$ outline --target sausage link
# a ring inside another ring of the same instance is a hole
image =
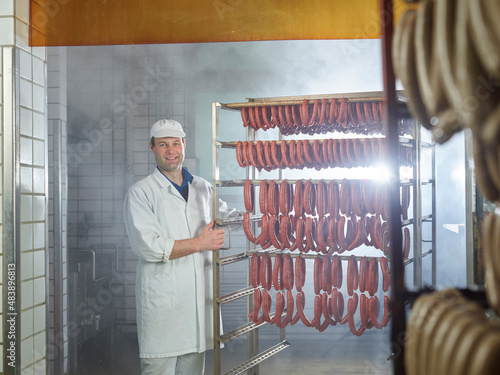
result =
[[[305,213],[314,216],[316,215],[316,189],[314,184],[309,180],[307,180],[304,186],[303,197],[303,206]]]
[[[282,316],[285,306],[285,299],[284,294],[280,291],[279,290],[276,294],[276,308],[274,317],[275,319],[275,323],[278,328],[282,328]]]
[[[369,262],[367,257],[363,256],[360,261],[359,268],[359,291],[363,293],[367,290],[368,269],[368,266]]]
[[[342,214],[347,215],[345,216],[350,215],[351,208],[350,195],[351,197],[350,190],[350,181],[346,179],[343,179],[341,183],[339,196],[340,195],[339,201],[340,205],[340,210]]]
[[[332,290],[332,281],[331,276],[332,262],[331,258],[327,256],[323,258],[322,262],[321,279],[321,287],[327,294],[331,294]]]
[[[284,286],[286,290],[292,290],[294,285],[294,284],[293,261],[290,255],[291,254],[286,254],[283,259],[283,268]]]
[[[241,167],[246,167],[245,162],[243,158],[243,152],[242,147],[243,149],[243,143],[242,141],[238,141],[236,147],[236,156],[238,164]]]
[[[299,162],[298,164],[297,156],[297,152],[296,141],[292,139],[292,140],[289,141],[288,147],[288,151],[290,158],[290,162],[291,168],[298,168]]]
[[[315,220],[309,216],[307,216],[305,220],[305,227],[304,229],[306,241],[305,248],[305,252],[307,252],[310,250],[315,251],[316,249],[313,236],[315,229],[316,229],[314,224]]]
[[[301,119],[300,109],[300,105],[292,105],[291,108],[292,117],[293,121],[293,127],[290,134],[296,134],[304,130],[302,126],[303,125]]]
[[[253,243],[256,243],[256,238],[255,238],[253,233],[252,232],[250,216],[250,212],[247,211],[244,215],[243,220],[243,226],[244,232],[249,241]]]
[[[267,289],[264,289],[262,296],[262,309],[264,320],[269,323],[273,324],[275,319],[275,317],[274,316],[271,320],[270,314],[272,302],[272,298]]]
[[[269,235],[271,243],[276,249],[280,249],[281,248],[281,244],[278,239],[279,229],[280,231],[279,224],[279,223],[275,215],[270,215],[269,218],[269,225],[268,223],[269,231]]]
[[[278,113],[278,117],[279,127],[282,132],[283,132],[283,130],[286,126],[285,107],[286,106],[280,105],[279,105],[277,109]]]
[[[355,167],[359,165],[356,163],[356,159],[354,149],[353,139],[346,139],[345,142],[345,149],[346,157],[348,164],[351,167]]]
[[[287,216],[290,211],[289,203],[290,197],[290,191],[288,187],[288,183],[285,179],[280,183],[279,192],[279,209],[281,213],[282,214]]]
[[[375,258],[371,258],[369,264],[369,273],[368,271],[369,279],[368,287],[367,289],[370,295],[370,296],[374,296],[377,292],[378,291],[379,277],[378,263]]]
[[[254,204],[254,187],[251,180],[247,179],[244,184],[244,201],[245,209],[250,212],[253,212]]]
[[[385,257],[381,257],[380,260],[380,267],[382,271],[383,279],[383,292],[387,292],[390,286],[390,276],[389,271],[387,258]]]
[[[291,245],[289,237],[289,229],[288,231],[289,223],[289,219],[288,215],[280,215],[280,231],[281,245],[280,250],[288,249],[292,246]]]
[[[306,327],[311,327],[311,323],[310,322],[307,318],[304,311],[305,305],[305,296],[303,291],[300,292],[296,294],[296,302],[297,312],[299,315],[300,319]]]
[[[336,288],[334,288],[330,299],[330,303],[332,311],[333,319],[340,324],[345,324],[346,322],[344,314],[344,298],[341,292]]]
[[[273,164],[274,168],[280,168],[282,167],[282,163],[281,152],[278,151],[277,141],[273,140],[270,145],[271,149],[271,157],[273,161]]]
[[[342,287],[343,275],[342,265],[340,257],[336,254],[332,257],[331,275],[330,276],[333,288],[338,288],[340,289]]]
[[[282,140],[280,145],[281,155],[282,160],[285,166],[292,169],[289,156],[289,152],[286,140]]]
[[[364,210],[361,192],[360,191],[360,181],[358,180],[352,180],[350,184],[351,202],[352,210],[356,215],[360,217],[364,216]]]
[[[260,258],[257,253],[253,253],[251,257],[250,268],[250,281],[253,288],[258,288],[258,287],[260,283]]]
[[[271,169],[267,164],[266,160],[265,162],[264,147],[263,143],[260,139],[259,141],[257,141],[256,147],[257,161],[260,167],[267,171],[270,171]]]
[[[301,257],[300,256],[295,259],[295,287],[298,292],[301,292],[303,287],[305,283],[306,268],[305,267],[305,260]]]
[[[283,275],[282,274],[282,258],[281,254],[277,253],[274,259],[273,274],[272,280],[273,286],[276,291],[283,289],[283,278],[279,276]]]
[[[311,326],[314,327],[319,330],[321,325],[322,307],[321,301],[321,297],[320,295],[316,295],[314,299],[314,317],[312,321],[311,322]]]
[[[292,322],[292,319],[294,311],[294,305],[295,305],[293,297],[293,293],[289,290],[287,290],[287,295],[286,300],[287,311],[286,316],[283,322],[282,323],[282,328],[283,328],[287,325]]]
[[[363,326],[363,322],[361,322],[361,325],[359,329],[356,328],[354,319],[355,305],[354,307],[355,303],[354,300],[350,298],[348,302],[348,311],[347,315],[349,327],[351,331],[352,334],[356,336],[361,336],[361,334],[365,332],[366,326]]]
[[[261,233],[259,236],[259,243],[263,249],[267,248],[271,245],[270,241],[269,232],[269,217],[267,214],[263,214],[261,220]]]
[[[358,219],[356,225],[356,234],[354,238],[350,243],[348,246],[347,250],[352,250],[360,246],[364,243],[364,239],[366,238],[364,223],[364,219]]]
[[[259,193],[259,207],[261,214],[267,214],[267,188],[268,184],[267,180],[263,180],[260,184]]]
[[[319,256],[314,259],[314,272],[313,276],[314,286],[314,291],[317,296],[320,292],[321,288],[320,281],[320,276],[322,260]]]
[[[250,126],[248,115],[248,108],[244,107],[242,107],[240,111],[242,120],[243,122],[244,127],[246,127]]]
[[[270,257],[269,257],[267,253],[264,253],[261,260],[260,269],[260,280],[262,287],[266,290],[270,290],[272,286],[272,261]]]
[[[327,254],[330,255],[338,251],[337,239],[336,238],[337,225],[336,221],[333,217],[329,217],[327,218],[328,222],[328,233],[327,242],[329,249]]]
[[[323,180],[320,180],[317,185],[316,187],[317,203],[317,210],[319,218],[323,218],[326,215],[327,211],[327,202],[328,204],[327,195],[327,191],[325,183]]]
[[[322,169],[320,168],[326,167],[325,162],[322,157],[322,152],[320,149],[320,144],[318,139],[313,140],[313,154],[315,159],[315,163],[314,164],[317,169]]]
[[[382,326],[378,319],[379,319],[380,309],[380,302],[377,296],[374,296],[369,299],[368,306],[368,308],[369,318],[373,325],[376,329],[382,329]]]
[[[352,296],[354,292],[354,290],[358,289],[358,281],[359,279],[357,262],[355,257],[356,256],[352,255],[349,258],[348,262],[347,285],[348,295]]]
[[[271,112],[269,107],[267,106],[262,106],[260,107],[261,111],[261,115],[268,130],[274,127],[273,123],[271,121]]]
[[[296,185],[295,183],[294,200],[294,208],[295,216],[299,217],[303,215],[304,211],[303,204],[303,183],[301,180],[297,180]]]
[[[312,113],[308,123],[309,126],[312,126],[318,123],[317,120],[319,118],[318,111],[319,103],[319,99],[317,99],[314,101]]]
[[[348,244],[346,240],[345,232],[346,218],[345,216],[340,216],[340,217],[337,221],[337,244],[339,248],[338,251],[340,253],[344,252],[347,248]]]
[[[318,219],[316,229],[317,246],[316,250],[321,253],[325,254],[328,252],[327,247],[328,225],[328,218],[324,218]]]
[[[303,155],[306,161],[307,165],[307,167],[312,168],[314,165],[314,155],[312,154],[310,144],[308,140],[303,140],[302,144],[303,148]]]
[[[336,112],[337,106],[336,99],[334,98],[332,98],[330,102],[330,104],[328,116],[328,120],[329,124],[333,127],[335,124],[337,116],[337,110]]]
[[[301,217],[297,217],[295,224],[296,248],[301,252],[305,251],[304,250],[304,242],[303,244],[304,236],[304,225],[303,221]]]
[[[269,183],[267,190],[268,199],[267,200],[267,212],[271,215],[278,215],[279,213],[279,199],[278,201],[279,193],[279,189],[275,181],[271,180]]]
[[[333,318],[331,309],[328,302],[329,301],[328,294],[326,293],[322,293],[321,296],[321,309],[326,322],[330,325],[336,325],[336,321]]]
[[[304,99],[301,106],[300,107],[300,117],[301,121],[304,126],[307,126],[309,121],[309,108],[308,104],[307,99]]]
[[[248,159],[251,165],[258,169],[259,171],[262,169],[260,165],[259,163],[258,165],[256,148],[254,145],[253,141],[249,141],[248,144],[247,152],[248,154]]]
[[[327,101],[327,100],[325,97],[321,102],[321,109],[319,110],[320,116],[319,114],[318,124],[321,128],[324,126],[326,117]]]

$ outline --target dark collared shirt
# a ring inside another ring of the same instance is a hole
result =
[[[181,185],[180,186],[175,183],[172,181],[162,173],[172,184],[179,192],[187,202],[188,196],[188,184],[192,182],[193,180],[193,176],[184,168],[182,168],[182,175],[183,181]]]

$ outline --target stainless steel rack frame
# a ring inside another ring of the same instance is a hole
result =
[[[434,246],[436,230],[435,225],[435,168],[434,145],[422,141],[419,127],[415,122],[411,138],[400,138],[396,126],[396,144],[391,150],[397,173],[393,175],[392,183],[395,194],[391,194],[391,210],[396,203],[399,212],[400,197],[399,190],[401,186],[412,186],[413,206],[413,218],[403,221],[398,211],[396,215],[392,209],[391,216],[399,218],[391,222],[390,241],[396,246],[391,246],[392,254],[398,253],[403,268],[413,263],[414,287],[418,289],[422,288],[422,259],[427,256],[432,256],[432,284],[423,287],[432,287],[435,283],[436,268],[435,263],[436,255]],[[253,287],[249,286],[222,296],[220,294],[220,272],[222,266],[241,261],[247,261],[253,253],[259,251],[248,242],[246,252],[220,258],[220,251],[214,251],[213,268],[214,308],[214,375],[221,374],[221,345],[241,335],[247,334],[247,354],[248,360],[225,373],[233,375],[246,371],[250,374],[258,374],[258,364],[291,345],[285,338],[285,329],[280,330],[280,342],[273,347],[258,353],[258,328],[267,323],[256,325],[252,321],[222,335],[219,316],[221,316],[221,305],[243,298],[247,298],[247,309],[251,312]],[[219,149],[224,148],[235,148],[238,142],[220,141],[219,117],[221,109],[238,111],[243,107],[262,105],[293,104],[301,104],[305,98],[312,103],[317,99],[339,99],[344,97],[351,101],[380,101],[384,99],[384,93],[378,92],[343,94],[250,99],[245,102],[225,104],[217,102],[212,103],[212,158],[213,216],[219,226],[227,226],[234,223],[234,219],[226,221],[218,220],[219,187],[244,186],[245,179],[221,180],[219,170],[220,164]],[[413,174],[411,179],[399,179],[399,145],[412,148]],[[401,227],[413,224],[413,258],[402,261]],[[431,165],[433,176],[429,179],[421,179],[420,162],[421,152],[426,149],[432,152]],[[421,188],[429,183],[432,187],[432,212],[423,215]],[[395,90],[394,97],[398,112],[407,117],[408,113],[404,104],[404,100]],[[422,223],[431,222],[432,239],[427,240],[422,239]],[[251,167],[246,170],[246,178],[251,179],[253,184],[260,184],[261,180],[256,180],[255,168]],[[255,141],[255,130],[246,128],[246,141]],[[271,257],[279,251],[269,247],[266,251]],[[394,133],[394,129],[388,129],[386,124],[386,137],[390,139],[389,134]],[[260,215],[252,215],[252,222],[260,219]],[[313,258],[322,255],[309,254],[300,255]],[[280,169],[278,179],[282,178]],[[404,279],[400,280],[404,285]],[[391,299],[395,298],[394,293]]]

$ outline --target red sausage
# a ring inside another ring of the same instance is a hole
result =
[[[277,291],[283,289],[283,279],[284,278],[280,277],[280,273],[282,273],[282,259],[281,254],[277,253],[274,260],[273,273],[273,279],[272,277],[274,289]]]
[[[236,147],[236,155],[237,161],[240,167],[246,167],[245,162],[243,158],[243,153],[242,146],[243,148],[243,143],[242,141],[238,141]]]
[[[294,281],[293,266],[293,262],[291,257],[290,254],[286,254],[283,259],[283,268],[284,286],[286,290],[291,290],[293,289]]]
[[[259,205],[260,211],[263,215],[267,213],[267,187],[268,183],[266,180],[262,180],[260,184],[259,195]]]
[[[282,328],[282,320],[281,320],[285,305],[284,294],[280,291],[278,291],[276,295],[276,309],[274,319],[275,317],[275,322],[277,327]]]
[[[253,288],[258,288],[258,287],[260,283],[260,258],[257,253],[253,253],[251,258],[250,267],[250,281]]]
[[[278,239],[279,229],[280,231],[279,224],[279,223],[274,215],[269,216],[269,224],[268,222],[270,240],[272,244],[276,249],[280,249],[281,245]]]
[[[369,273],[368,271],[369,279],[368,287],[367,289],[370,295],[370,296],[374,296],[377,292],[378,291],[379,277],[378,263],[376,259],[377,258],[371,258],[369,264]]]
[[[267,193],[268,197],[267,198],[267,212],[271,215],[278,215],[279,213],[279,200],[278,202],[279,189],[274,180],[271,180],[268,186]]]
[[[248,127],[250,125],[248,117],[248,108],[244,107],[243,106],[240,110],[243,123],[244,127]]]
[[[367,290],[367,284],[368,268],[368,264],[369,262],[367,257],[363,256],[360,261],[359,270],[359,291],[363,293]]]
[[[306,269],[305,266],[305,260],[301,257],[300,256],[295,259],[295,286],[297,291],[300,292],[302,291],[302,287],[304,286],[305,282]]]
[[[272,140],[270,145],[271,149],[271,157],[273,161],[273,164],[274,168],[280,168],[282,167],[282,163],[281,152],[278,151],[276,141]]]
[[[251,180],[247,179],[244,184],[244,202],[245,208],[247,211],[251,212],[253,211],[254,203],[254,188]]]
[[[380,260],[380,267],[382,271],[383,279],[383,292],[387,292],[390,286],[390,278],[388,266],[388,262],[386,257],[381,257]]]
[[[253,243],[256,243],[256,239],[253,234],[251,226],[250,214],[251,213],[247,211],[244,215],[243,220],[243,226],[244,232],[249,241]]]
[[[305,304],[305,296],[303,290],[296,295],[296,303],[297,311],[301,320],[306,327],[311,327],[311,323],[310,322],[307,318],[304,312]]]
[[[272,261],[270,257],[269,257],[267,253],[264,253],[261,260],[260,271],[260,281],[263,288],[267,290],[270,290],[272,286]]]
[[[314,272],[313,276],[314,284],[314,291],[317,296],[320,292],[321,285],[320,284],[320,276],[322,260],[319,256],[314,259]]]
[[[342,286],[343,275],[341,259],[340,258],[336,253],[332,258],[331,277],[332,286],[336,288],[341,288]]]

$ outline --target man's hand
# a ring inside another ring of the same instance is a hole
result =
[[[202,251],[218,250],[223,247],[225,234],[223,228],[214,229],[214,220],[212,220],[202,231],[199,236],[190,239],[178,240],[175,241],[169,258],[170,260],[178,258]]]
[[[222,245],[223,247],[225,234],[223,228],[214,229],[214,220],[213,220],[205,227],[204,227],[202,231],[198,237],[200,249],[200,251],[221,249]]]

